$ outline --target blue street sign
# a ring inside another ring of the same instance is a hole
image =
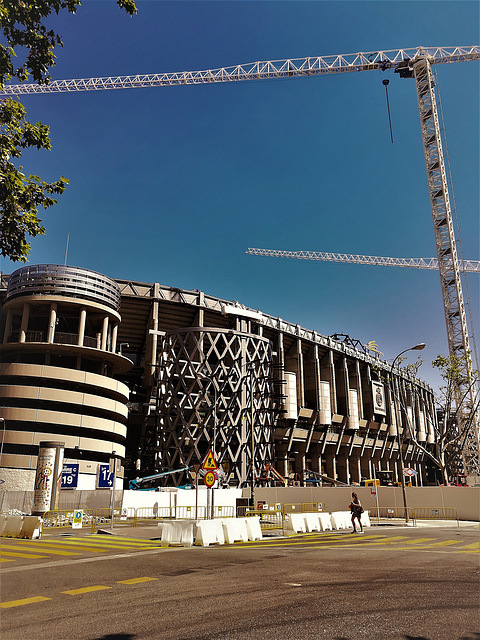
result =
[[[61,489],[74,489],[78,487],[79,463],[71,464],[64,463],[62,471]]]
[[[114,473],[109,471],[109,464],[100,464],[98,470],[98,488],[111,488],[113,485],[113,479]]]

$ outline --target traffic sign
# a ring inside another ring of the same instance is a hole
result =
[[[82,528],[83,512],[83,510],[75,510],[72,524],[72,528]]]
[[[217,477],[216,479],[216,474],[212,471],[208,471],[205,476],[204,479],[204,483],[207,487],[211,487],[215,484]]]
[[[98,477],[97,488],[111,488],[113,485],[113,479],[114,473],[109,471],[109,464],[100,464],[98,467]]]
[[[212,450],[209,450],[209,451],[203,465],[202,469],[205,470],[216,470],[218,467],[214,457],[213,454]]]
[[[61,484],[61,489],[76,489],[78,485],[79,463],[71,464],[63,464]]]

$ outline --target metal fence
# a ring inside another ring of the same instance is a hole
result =
[[[459,523],[458,512],[456,508],[448,507],[422,507],[422,508],[413,508],[413,519],[415,525],[417,520],[456,520],[459,528]]]
[[[249,517],[258,516],[260,519],[260,526],[262,531],[271,531],[280,530],[283,536],[285,533],[285,514],[282,509],[250,509],[246,508],[245,512],[239,517]],[[240,507],[239,509],[245,509]]]
[[[408,507],[369,507],[369,517],[371,521],[376,520],[377,522],[381,520],[414,520],[413,508]]]
[[[76,512],[75,510],[57,510],[45,512],[42,517],[43,521],[42,529],[49,529],[72,528]],[[95,511],[90,509],[83,510],[78,510],[77,513],[82,513],[81,522],[81,527],[90,527],[94,532],[97,522],[97,515]]]

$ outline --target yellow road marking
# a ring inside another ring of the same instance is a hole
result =
[[[440,542],[434,543],[433,543],[427,547],[431,548],[436,547],[441,547],[453,545],[458,544],[462,541],[459,540],[448,540]]]
[[[405,541],[402,543],[400,544],[410,544],[414,545],[419,544],[425,542],[429,542],[436,539],[432,538],[416,538],[418,539],[413,539]]]
[[[130,542],[124,543],[121,541],[100,540],[97,538],[94,540],[88,540],[76,538],[74,543],[71,538],[69,540],[64,542],[64,544],[75,545],[79,545],[87,547],[94,546],[98,548],[109,549],[119,548],[135,550],[135,546],[140,549],[147,549],[156,548],[161,545],[154,545],[149,541],[146,543],[137,543],[136,545]]]
[[[103,535],[94,535],[89,538],[95,541],[97,544],[99,540],[103,541],[99,544],[134,544],[143,545],[147,544],[152,545],[156,544],[160,545],[162,543],[159,541],[154,541],[146,539],[136,538],[111,537]],[[76,540],[89,541],[86,538],[74,537],[69,537],[70,540]]]
[[[35,558],[33,559],[47,558],[47,556],[42,555],[38,555],[31,553],[23,553],[8,551],[10,552],[5,552],[1,550],[0,551],[0,555],[3,556],[10,556],[24,558]]]
[[[6,562],[10,562],[14,560],[12,559],[6,559],[0,558],[0,563]]]
[[[109,589],[113,588],[112,587],[100,585],[94,585],[96,586],[87,587],[71,590],[61,592],[61,593],[71,595],[75,595],[92,592]]]
[[[475,543],[463,546],[462,549],[469,549],[476,550],[480,549],[480,542],[475,542]]]
[[[158,578],[143,577],[139,578],[129,579],[121,581],[117,581],[118,584],[134,584],[158,580]]]
[[[25,605],[43,601],[50,600],[51,598],[39,596],[34,597],[23,599],[10,601],[8,602],[0,603],[0,608],[7,608]]]
[[[47,553],[53,555],[80,555],[79,553],[70,551],[60,551],[53,549],[42,547],[38,548],[37,545],[33,545],[34,548],[37,547],[37,550],[43,553]],[[18,546],[12,545],[3,545],[2,543],[1,548],[2,549],[18,549]],[[27,546],[27,552],[31,548],[24,544],[21,546]]]
[[[81,551],[89,551],[95,553],[99,552],[100,553],[108,550],[108,547],[101,548],[97,547],[92,547],[89,545],[83,545],[76,544],[72,545],[68,545],[66,549],[75,549]],[[39,550],[42,550],[44,548],[43,545],[53,545],[53,549],[55,547],[54,543],[44,542],[39,542],[34,544],[39,546]],[[18,541],[20,549],[25,542]],[[64,547],[63,543],[59,543],[58,545],[59,549]],[[0,549],[1,551],[1,544]]]

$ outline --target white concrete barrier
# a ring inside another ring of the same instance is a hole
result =
[[[331,518],[332,528],[336,530],[339,530],[348,528],[349,524],[347,524],[348,520],[349,519],[345,518],[350,516],[349,512],[338,511],[331,514]]]
[[[319,513],[318,515],[319,521],[321,527],[321,531],[332,530],[331,514],[327,513]]]
[[[305,518],[303,513],[289,513],[285,518],[285,528],[288,530],[293,531],[297,533],[306,532],[306,525]]]
[[[217,520],[200,520],[202,521],[197,521],[196,526],[195,545],[200,546],[208,546],[211,544],[224,544],[225,542],[222,523]]]
[[[230,518],[221,519],[225,541],[227,543],[242,542],[246,542],[248,539],[247,528],[245,524],[244,519]]]
[[[18,538],[22,529],[24,516],[6,516],[6,520],[4,528],[2,535],[4,537],[9,537]]]
[[[162,529],[161,540],[162,545],[165,544],[177,544],[185,546],[192,546],[194,542],[194,521],[180,521],[167,522],[163,523]]]
[[[371,525],[370,519],[369,516],[369,511],[366,510],[362,513],[361,518],[361,522],[363,527],[370,527]]]
[[[21,538],[35,539],[41,537],[42,527],[43,522],[41,517],[37,516],[25,516],[23,519],[23,524],[19,534],[20,539]]]
[[[247,535],[247,539],[253,541],[257,540],[261,540],[263,537],[261,529],[260,520],[260,516],[254,516],[240,519],[244,521],[244,525]]]
[[[4,529],[5,529],[7,515],[0,514],[0,536],[4,535],[3,534]]]
[[[319,519],[319,514],[315,512],[310,513],[304,513],[305,518],[306,528],[307,532],[321,531],[321,527]]]

